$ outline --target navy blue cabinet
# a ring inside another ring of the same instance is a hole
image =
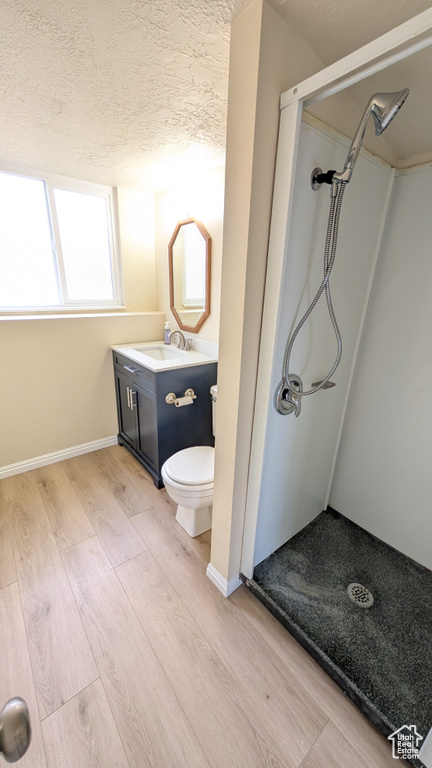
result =
[[[137,446],[138,429],[138,425],[135,412],[130,404],[131,398],[131,378],[120,371],[116,371],[116,380],[117,398],[119,422],[119,431],[132,445]]]
[[[163,464],[168,458],[179,450],[197,445],[215,445],[212,433],[212,414],[210,388],[217,380],[217,363],[190,366],[173,370],[162,371],[155,373],[114,351],[113,356],[116,388],[118,420],[119,427],[118,440],[120,444],[124,445],[149,472],[158,488],[163,486],[160,470]],[[173,391],[180,398],[188,388],[192,388],[197,396],[193,404],[178,408],[173,404],[167,404],[165,400],[166,395]]]

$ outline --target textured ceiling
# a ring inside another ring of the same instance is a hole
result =
[[[74,0],[2,0],[0,7],[0,159],[108,184],[131,186],[156,191],[199,169],[220,163],[224,156],[230,22],[251,0]],[[423,0],[282,0],[271,0],[288,22],[295,25],[327,65],[431,5]]]
[[[0,158],[91,180],[155,189],[168,185],[169,175],[186,161],[189,168],[223,160],[224,153],[230,24],[235,8],[243,5],[235,0],[62,0],[2,0],[0,7],[0,109]]]

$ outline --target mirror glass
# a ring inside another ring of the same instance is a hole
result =
[[[193,218],[178,222],[175,228],[168,247],[169,255],[170,307],[181,330],[196,332],[200,329],[210,313],[210,274],[211,238],[202,223]]]

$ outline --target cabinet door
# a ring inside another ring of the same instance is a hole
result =
[[[138,427],[136,413],[136,407],[133,407],[132,393],[133,389],[131,381],[128,377],[116,371],[117,399],[118,404],[119,426],[120,434],[124,437],[135,447],[137,447],[138,439]]]
[[[147,392],[143,389],[137,387],[134,391],[134,400],[138,413],[139,445],[138,449],[153,466],[158,468],[158,443],[157,426],[156,399],[155,395]]]

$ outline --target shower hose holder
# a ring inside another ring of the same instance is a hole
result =
[[[317,167],[313,169],[311,176],[311,186],[314,191],[318,191],[324,183],[332,186],[334,174],[337,172],[334,170],[330,170],[324,173],[320,167]]]

